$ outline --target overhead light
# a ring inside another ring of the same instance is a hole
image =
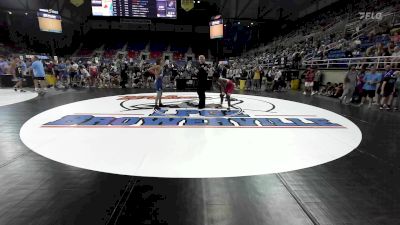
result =
[[[25,13],[26,17],[28,14],[26,11]]]
[[[200,1],[197,1],[197,3],[200,3]]]
[[[252,23],[251,21],[251,25],[254,25],[253,21]]]
[[[13,13],[11,11],[7,11],[9,12],[7,13],[11,15]]]
[[[236,24],[240,24],[240,20],[239,22]]]

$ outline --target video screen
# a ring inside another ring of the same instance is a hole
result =
[[[220,15],[215,17],[213,17],[210,23],[210,39],[214,39],[223,38],[224,33],[224,29],[223,20]]]
[[[151,18],[158,18],[177,19],[177,4],[176,0],[92,0],[92,12],[93,16],[109,16],[128,17]]]
[[[37,14],[39,25],[40,30],[46,32],[58,33],[62,33],[62,27],[61,20],[62,22],[61,16],[51,11],[45,10],[40,10]]]

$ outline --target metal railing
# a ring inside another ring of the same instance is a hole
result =
[[[381,68],[388,64],[393,66],[392,67],[396,69],[400,69],[400,56],[381,56],[377,57],[362,57],[348,58],[326,59],[312,59],[303,61],[303,66],[317,66],[320,68],[346,68],[353,65],[358,66],[366,65],[369,66],[373,66],[373,65],[377,66]]]

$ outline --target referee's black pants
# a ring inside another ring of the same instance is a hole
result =
[[[199,98],[199,103],[198,108],[201,109],[205,108],[206,98],[205,91],[207,90],[203,89],[198,89],[197,91]]]

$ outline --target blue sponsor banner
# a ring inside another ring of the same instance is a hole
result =
[[[296,118],[290,117],[286,118],[278,117],[251,117],[239,111],[219,110],[197,110],[193,109],[187,110],[178,110],[173,114],[168,114],[166,110],[162,110],[156,111],[145,117],[118,117],[106,116],[84,115],[68,115],[54,121],[44,124],[43,127],[130,127],[155,127],[159,128],[166,127],[170,128],[173,127],[195,127],[210,128],[214,127],[223,128],[283,128],[345,128],[341,125],[330,121],[324,118]]]

